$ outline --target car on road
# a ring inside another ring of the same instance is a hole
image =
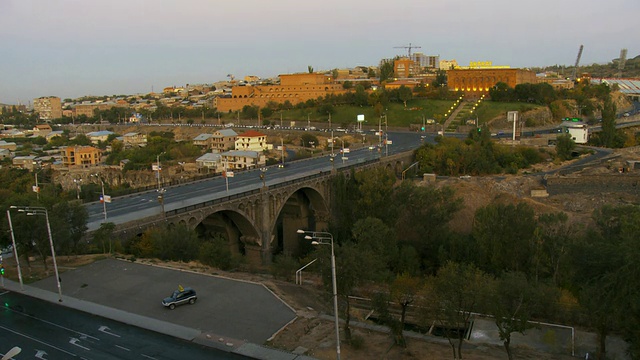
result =
[[[179,289],[173,292],[172,295],[166,298],[162,301],[163,306],[167,307],[172,310],[175,309],[176,306],[186,304],[186,303],[193,304],[196,302],[197,298],[196,291],[190,287],[184,288],[180,285]]]

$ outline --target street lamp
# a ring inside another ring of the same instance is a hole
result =
[[[82,179],[75,179],[73,180],[76,185],[76,188],[77,198],[79,201],[80,197],[81,185]]]
[[[28,216],[45,216],[46,221],[51,253],[53,262],[58,291],[59,297],[59,302],[62,302],[62,295],[61,284],[57,264],[55,255],[55,251],[52,236],[51,229],[48,215],[48,211],[43,207],[17,207],[12,206],[11,208],[16,208],[20,212],[24,212]]]
[[[15,237],[10,213],[10,209],[17,208],[13,206],[9,206],[11,207],[7,210],[7,217],[9,224],[11,234],[12,244],[14,252],[14,257],[15,257],[18,274],[20,286],[21,290],[24,291],[22,274],[17,251],[17,246],[15,241]]]
[[[333,235],[329,232],[307,231],[298,228],[297,233],[300,234],[307,234],[304,239],[311,240],[313,245],[331,245],[331,260],[332,282],[333,292],[334,314],[336,339],[336,359],[340,360],[340,348],[339,325],[339,319],[337,297],[337,291],[336,272],[335,259]]]
[[[263,186],[264,188],[266,185],[266,173],[268,169],[266,167],[262,167],[261,169],[260,167],[260,179],[262,180]]]
[[[98,178],[100,180],[101,184],[101,201],[103,204],[103,211],[105,223],[107,220],[107,213],[106,204],[108,199],[107,198],[105,195],[104,186],[104,182],[101,177],[97,174],[93,174],[90,176],[94,177],[94,176]],[[110,201],[110,196],[109,198],[109,203]]]

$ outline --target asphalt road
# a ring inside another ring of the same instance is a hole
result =
[[[63,295],[112,308],[196,330],[215,339],[221,337],[261,344],[296,317],[295,312],[265,287],[260,284],[246,282],[118,260],[106,259],[61,274]],[[194,288],[197,292],[198,299],[195,305],[182,305],[173,310],[166,309],[161,303],[162,299],[170,295],[180,285]],[[30,285],[55,293],[57,289],[54,276]]]
[[[6,291],[0,294],[0,357],[16,345],[22,349],[21,353],[12,358],[17,359],[93,359],[145,359],[149,360],[176,359],[213,359],[218,360],[243,359],[240,356],[128,325],[72,309],[53,303]]]

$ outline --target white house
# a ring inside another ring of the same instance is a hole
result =
[[[266,144],[267,136],[264,134],[254,130],[250,130],[242,134],[238,135],[235,141],[235,150],[246,151],[258,151],[269,150],[274,147],[270,144]]]
[[[247,151],[234,150],[226,152],[220,154],[222,157],[223,166],[226,165],[228,169],[233,170],[241,170],[255,168],[265,165],[266,159],[264,155],[260,152],[252,151]]]

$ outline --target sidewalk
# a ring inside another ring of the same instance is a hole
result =
[[[204,334],[198,330],[147,317],[97,304],[62,295],[61,302],[57,293],[44,290],[27,285],[23,286],[24,290],[20,289],[20,283],[4,278],[4,289],[28,296],[99,316],[144,329],[152,331],[231,353],[240,355],[259,360],[317,360],[311,357],[293,354],[280,350],[268,348],[261,345],[245,342],[239,340]]]

